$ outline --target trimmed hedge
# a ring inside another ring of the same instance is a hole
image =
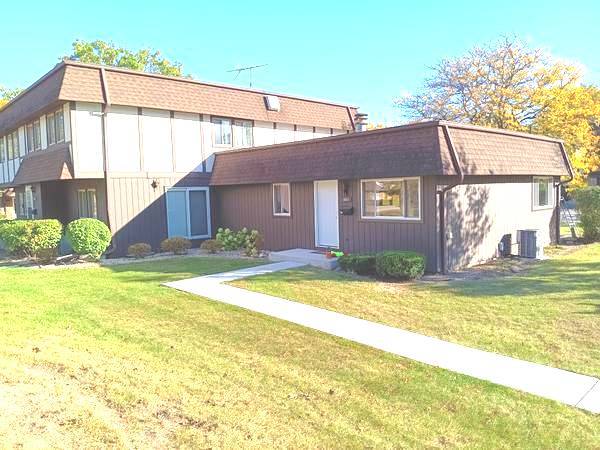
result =
[[[222,242],[219,241],[215,239],[208,239],[210,240],[206,240],[201,243],[200,248],[207,251],[212,254],[214,254],[222,250],[223,246]]]
[[[171,252],[177,255],[181,255],[186,254],[192,245],[191,241],[183,237],[172,237],[162,241],[160,247],[163,252]]]
[[[12,254],[35,257],[40,253],[48,254],[53,252],[59,245],[62,237],[63,227],[61,223],[55,219],[42,219],[40,220],[4,220],[0,222],[0,237],[7,251]]]
[[[576,191],[574,196],[576,201],[576,206],[580,214],[580,224],[583,229],[584,239],[586,242],[600,241],[600,186],[590,186]]]
[[[139,259],[143,258],[150,255],[152,253],[152,249],[150,245],[146,243],[137,243],[131,244],[128,248],[127,255]]]
[[[424,274],[425,268],[425,259],[424,255],[410,251],[387,251],[376,254],[376,260],[375,264],[376,272],[379,277],[401,280],[407,280],[419,278]]]
[[[341,269],[348,272],[353,272],[360,275],[376,275],[376,267],[375,262],[376,258],[375,254],[346,254],[339,257],[338,262]]]
[[[110,231],[106,224],[99,220],[90,218],[84,218],[70,222],[67,227],[66,236],[76,254],[81,255],[87,255],[92,258],[97,260],[104,253],[110,244],[112,236]]]

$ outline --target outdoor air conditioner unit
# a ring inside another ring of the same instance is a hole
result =
[[[520,257],[541,259],[543,256],[543,247],[539,244],[537,234],[539,230],[517,230],[518,253]]]
[[[280,101],[278,97],[273,95],[268,95],[266,96],[265,97],[265,102],[267,110],[279,112],[281,109]]]

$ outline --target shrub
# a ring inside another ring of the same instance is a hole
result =
[[[263,237],[257,230],[253,230],[246,234],[245,238],[244,247],[244,255],[252,257],[257,257],[259,256],[263,246]]]
[[[58,256],[58,247],[53,248],[43,249],[37,252],[36,256],[36,260],[41,264],[50,264],[55,262]]]
[[[146,257],[152,253],[152,249],[150,245],[146,243],[136,243],[128,246],[128,255],[138,259]]]
[[[575,194],[576,206],[580,214],[580,224],[583,229],[584,240],[588,242],[596,241],[600,240],[600,186],[590,186],[576,191]]]
[[[7,251],[12,254],[34,257],[39,253],[48,250],[52,250],[57,248],[61,240],[63,228],[61,223],[57,220],[53,219],[45,219],[41,220],[18,220],[2,221],[0,224],[0,240],[2,240]]]
[[[200,248],[207,251],[212,254],[214,254],[222,250],[223,246],[223,244],[219,241],[215,239],[210,239],[202,242],[200,246]]]
[[[191,241],[183,237],[174,237],[166,239],[161,242],[161,250],[165,252],[171,252],[177,255],[181,255],[186,254],[191,247]]]
[[[407,280],[421,277],[424,273],[425,267],[425,257],[419,253],[408,251],[389,251],[376,254],[375,264],[376,272],[379,277],[401,280]]]
[[[74,252],[79,255],[88,255],[94,259],[99,259],[101,255],[105,252],[109,245],[111,240],[111,233],[108,227],[100,220],[89,218],[75,220],[68,224],[67,229],[66,236],[72,247]]]
[[[223,244],[223,249],[227,251],[237,250],[243,247],[245,242],[247,229],[244,228],[238,232],[234,232],[228,228],[219,228],[216,235],[216,239]]]
[[[375,262],[376,258],[375,254],[349,254],[338,257],[338,261],[341,269],[348,272],[353,272],[360,275],[376,275],[376,264]]]

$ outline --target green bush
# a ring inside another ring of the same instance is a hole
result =
[[[389,278],[399,280],[406,280],[419,278],[424,274],[425,266],[425,257],[421,254],[410,251],[386,251],[376,255],[375,267],[377,275],[382,278]]]
[[[376,254],[345,254],[345,255],[338,257],[338,262],[341,269],[348,272],[353,272],[360,275],[376,275]]]
[[[263,237],[257,230],[253,230],[247,233],[246,233],[243,247],[245,256],[258,257],[263,247]]]
[[[183,237],[174,237],[163,240],[161,243],[161,250],[165,252],[171,252],[177,255],[181,255],[186,254],[191,247],[192,246],[191,241]]]
[[[146,243],[136,243],[129,246],[127,254],[132,257],[140,259],[146,257],[152,253],[152,249],[150,245]]]
[[[85,218],[72,221],[67,227],[66,236],[76,254],[81,255],[87,255],[94,259],[99,259],[101,255],[105,252],[109,245],[111,240],[111,233],[106,224],[99,220],[90,218]]]
[[[57,248],[62,237],[63,226],[58,220],[52,219],[43,219],[41,220],[10,220],[0,222],[0,237],[7,251],[12,254],[34,257],[39,253]]]
[[[600,239],[600,186],[590,186],[576,191],[574,196],[576,201],[576,206],[580,214],[580,224],[583,229],[584,240],[588,242],[599,241]]]
[[[200,246],[200,248],[207,251],[212,254],[214,254],[223,249],[223,244],[219,241],[215,239],[210,239],[202,242]]]
[[[263,245],[263,236],[256,230],[249,230],[245,227],[237,232],[227,228],[220,228],[217,230],[216,239],[218,241],[223,245],[223,249],[227,251],[239,250],[243,250],[245,255],[257,257],[261,252]]]

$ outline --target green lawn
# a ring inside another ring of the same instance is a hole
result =
[[[238,286],[291,299],[440,338],[520,358],[595,376],[600,376],[600,245],[593,245],[543,262],[524,275],[483,280],[432,284],[428,283],[400,284],[378,282],[345,274],[306,268],[237,281]]]
[[[0,325],[0,447],[170,447],[378,447],[595,448],[600,441],[600,418],[573,408],[380,352],[314,331],[159,286],[161,282],[247,266],[251,262],[209,258],[184,258],[99,269],[48,270],[0,269]],[[397,286],[368,283],[315,271],[301,271],[283,276],[291,280],[276,279],[282,294],[290,294],[291,285],[303,278],[314,279],[314,289],[332,300],[335,291],[322,291],[319,286],[333,287],[343,283],[348,291],[370,284],[382,293],[401,298]],[[596,300],[588,298],[598,267],[578,259],[572,264],[587,265],[593,274],[579,282],[581,318],[598,320]],[[508,302],[521,302],[524,288],[555,294],[542,282],[517,283]],[[537,276],[571,279],[570,269],[558,267],[559,274]],[[490,286],[489,306],[502,303]],[[456,297],[468,294],[468,286],[456,287],[464,293],[437,293]],[[580,339],[587,341],[587,322],[581,322]],[[507,325],[490,312],[499,329]],[[421,297],[423,305],[431,300]]]

